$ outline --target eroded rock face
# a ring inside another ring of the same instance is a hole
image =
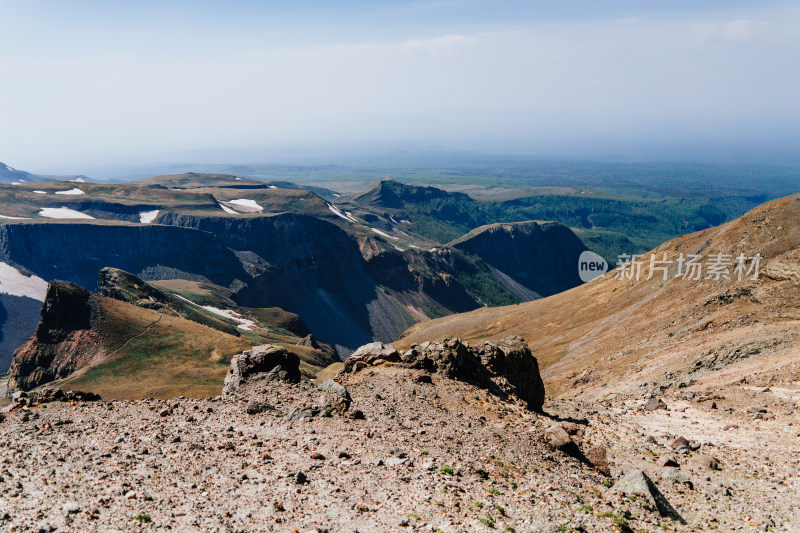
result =
[[[65,377],[89,363],[86,347],[98,343],[97,334],[90,328],[96,314],[94,303],[89,292],[77,285],[57,282],[51,282],[48,287],[41,313],[41,318],[33,337],[16,351],[9,373],[9,391],[28,391],[43,384]]]
[[[463,381],[485,388],[500,396],[515,395],[526,403],[530,409],[540,411],[544,401],[544,388],[537,361],[521,337],[509,337],[500,341],[488,341],[482,344],[473,346],[454,338],[439,342],[415,345],[401,356],[392,346],[381,343],[372,343],[361,347],[348,358],[339,376],[358,372],[368,367],[391,363],[442,375],[447,378]]]
[[[261,345],[245,351],[232,359],[229,371],[224,382],[223,394],[229,394],[239,392],[249,385],[266,380],[270,381],[275,379],[292,382],[299,382],[301,377],[299,366],[300,361],[298,356],[282,347],[274,345]]]

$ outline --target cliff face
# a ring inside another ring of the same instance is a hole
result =
[[[9,371],[9,390],[30,390],[42,384],[65,377],[88,363],[91,347],[99,342],[98,334],[92,330],[92,323],[97,320],[97,305],[89,292],[76,285],[53,282],[48,287],[46,298],[41,311],[41,319],[32,337],[16,352]]]
[[[493,273],[510,290],[523,300],[530,300],[559,293],[582,284],[578,272],[578,258],[586,248],[570,229],[559,223],[528,222],[496,224],[479,228],[452,245],[458,249],[477,255],[493,268]]]
[[[222,242],[211,234],[169,226],[79,223],[46,223],[32,224],[19,223],[0,225],[0,260],[22,265],[46,280],[54,279],[76,283],[87,288],[95,288],[99,270],[107,266],[119,268],[136,274],[145,279],[179,278],[208,280],[220,285],[227,286],[246,280],[248,276],[235,256]]]

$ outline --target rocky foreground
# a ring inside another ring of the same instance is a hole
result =
[[[0,526],[9,531],[475,531],[631,531],[752,530],[795,531],[800,529],[798,502],[800,455],[797,391],[743,387],[725,391],[675,391],[659,397],[616,397],[600,404],[568,400],[539,402],[538,376],[519,372],[536,362],[519,338],[500,342],[470,347],[455,341],[417,347],[401,355],[385,345],[370,345],[356,352],[334,382],[299,381],[295,356],[275,347],[257,348],[234,359],[223,396],[207,399],[143,400],[107,403],[82,394],[41,391],[18,396],[0,421]]]

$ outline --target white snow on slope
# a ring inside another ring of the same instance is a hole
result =
[[[269,185],[268,188],[271,189],[277,189],[278,187],[273,185]]]
[[[393,236],[386,233],[378,229],[374,228],[369,228],[375,233],[388,238],[396,240],[399,240],[399,237]]]
[[[263,211],[263,207],[259,205],[256,201],[249,199],[235,199],[237,200],[232,200],[227,203],[244,207],[250,209],[258,210],[259,211]]]
[[[239,214],[238,212],[222,204],[223,203],[218,203],[218,204],[222,210],[229,214]]]
[[[341,211],[331,204],[327,204],[330,211],[341,218],[349,222],[354,223],[358,223],[358,220],[353,217],[348,211],[347,214],[343,214]]]
[[[0,262],[0,293],[15,296],[25,296],[40,301],[44,301],[47,287],[47,282],[41,278],[34,276],[26,277],[13,267],[5,263]]]
[[[55,194],[60,195],[81,195],[86,194],[81,189],[77,188],[74,188],[69,190],[63,191],[56,191]]]
[[[151,223],[159,214],[160,210],[154,210],[150,211],[143,211],[139,212],[140,223],[147,224]]]
[[[79,183],[85,183],[86,181],[85,179],[78,177],[80,178],[76,178],[68,181]]]
[[[10,216],[0,215],[0,218],[4,219],[17,220],[29,220],[29,218],[27,217],[20,217]]]
[[[228,318],[237,322],[238,328],[249,331],[253,330],[258,325],[253,321],[245,318],[241,315],[230,309],[221,309],[210,306],[202,306],[184,297],[177,294],[173,294],[178,298],[196,307],[199,307],[214,314]]]
[[[26,183],[26,181],[24,180],[19,180],[11,183],[11,185],[21,185]]]
[[[238,324],[238,328],[244,330],[251,331],[258,325],[253,321],[245,318],[241,315],[232,310],[226,309],[225,310],[209,306],[199,306],[214,314],[234,320]]]
[[[39,190],[34,190],[33,193],[40,194],[49,194],[45,191]]]
[[[57,219],[94,219],[94,217],[66,207],[59,208],[42,208],[38,214],[43,217]]]

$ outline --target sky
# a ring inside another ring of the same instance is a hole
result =
[[[75,171],[96,165],[166,162],[209,154],[256,163],[260,152],[270,159],[282,150],[375,143],[411,142],[477,151],[550,157],[640,153],[656,159],[675,153],[702,159],[705,154],[747,155],[769,162],[797,154],[800,143],[800,3],[795,1],[687,0],[582,0],[244,1],[0,0],[0,161],[33,172]]]

